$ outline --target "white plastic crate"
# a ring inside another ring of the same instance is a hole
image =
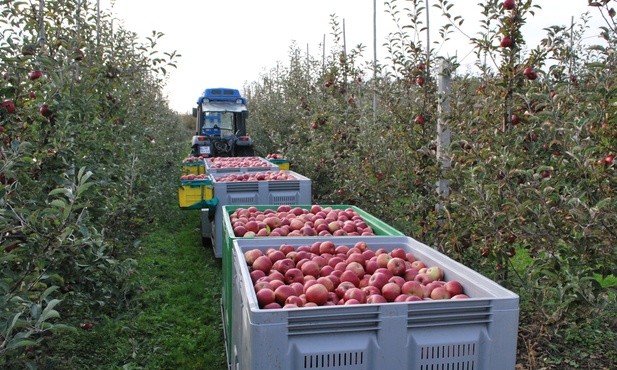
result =
[[[212,158],[207,158],[205,161],[205,170],[207,174],[220,174],[242,172],[248,172],[275,171],[279,170],[279,166],[261,157],[216,157]],[[255,159],[258,163],[254,166],[248,167],[213,167],[214,161],[224,161],[228,159],[231,161],[239,159],[237,158],[251,158]]]
[[[218,199],[218,203],[214,218],[214,233],[212,237],[215,257],[222,258],[223,241],[224,235],[223,236],[224,213],[222,207],[228,205],[242,205],[246,204],[259,205],[289,205],[310,204],[312,200],[312,184],[310,179],[295,172],[291,171],[285,171],[296,178],[292,180],[254,181],[230,182],[218,182],[217,179],[227,174],[211,174],[210,178],[212,182],[214,197]]]
[[[232,306],[234,320],[231,332],[231,345],[228,349],[229,368],[246,370],[269,369],[387,370],[396,369],[425,370],[460,369],[512,370],[515,366],[519,310],[519,299],[517,295],[489,279],[410,237],[400,236],[385,236],[368,239],[359,237],[338,238],[334,242],[351,246],[359,240],[367,241],[369,249],[383,248],[388,251],[398,247],[406,249],[428,265],[438,265],[444,269],[444,280],[459,280],[470,299],[421,301],[412,302],[265,310],[259,308],[243,254],[247,250],[254,248],[265,250],[282,242],[296,246],[309,244],[316,241],[333,239],[326,237],[314,237],[307,243],[306,239],[290,238],[284,240],[252,239],[237,239],[233,241],[234,272]]]

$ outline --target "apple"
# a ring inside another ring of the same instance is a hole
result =
[[[318,278],[317,277],[316,282],[323,285],[327,288],[328,292],[333,292],[335,288],[334,281],[328,277],[326,276],[322,276]]]
[[[503,8],[507,10],[513,10],[515,7],[515,0],[504,0],[503,4]]]
[[[362,253],[356,252],[355,252],[348,255],[346,261],[344,261],[348,264],[354,262],[358,263],[364,267],[366,261]]]
[[[366,300],[366,303],[371,304],[376,304],[387,303],[388,301],[380,294],[372,294],[368,296]]]
[[[254,270],[250,272],[250,276],[253,283],[254,284],[261,278],[266,276],[264,271],[259,270]]]
[[[378,273],[382,273],[385,274],[388,278],[389,279],[393,276],[394,276],[391,271],[386,268],[379,268],[374,272]]]
[[[346,269],[347,270],[354,272],[358,277],[360,279],[365,276],[365,271],[363,265],[358,262],[353,261],[348,263]]]
[[[379,267],[378,263],[377,263],[376,259],[370,259],[372,260],[367,260],[365,263],[365,272],[369,274],[374,274],[375,272]]]
[[[331,241],[323,241],[325,242],[321,242],[319,246],[319,254],[329,253],[331,254],[335,254],[336,249],[336,245]]]
[[[456,296],[454,295],[462,294],[464,289],[460,282],[455,280],[450,280],[444,284],[444,287],[448,292],[451,296]]]
[[[397,257],[393,257],[395,258],[392,258],[387,262],[386,267],[393,275],[400,276],[404,275],[405,271],[406,271],[407,267],[405,264],[405,260],[401,258]]]
[[[267,305],[262,308],[264,309],[281,309],[282,307],[279,303],[275,302],[271,302],[273,303],[267,304]]]
[[[360,303],[366,303],[366,295],[362,289],[354,287],[349,289],[345,291],[343,298],[346,301],[353,299],[357,300]]]
[[[402,286],[406,281],[403,277],[399,276],[393,276],[387,281],[389,282],[393,282],[402,287]]]
[[[233,228],[234,232],[234,235],[239,237],[243,237],[246,233],[247,231],[245,227],[241,225],[239,225]]]
[[[53,111],[51,110],[47,104],[43,104],[40,108],[40,114],[45,117],[48,118],[52,116],[53,115]]]
[[[401,287],[397,284],[392,282],[387,282],[382,288],[382,294],[384,297],[388,302],[393,302],[396,297],[400,295],[401,291]]]
[[[401,287],[401,292],[402,294],[413,295],[420,297],[424,297],[424,289],[420,283],[416,281],[406,281]]]
[[[33,81],[38,79],[43,76],[43,72],[39,70],[34,70],[29,73],[28,78]]]
[[[503,48],[509,48],[513,46],[513,42],[512,38],[508,36],[504,36],[501,41],[499,45]]]
[[[415,81],[418,86],[422,87],[424,85],[425,81],[424,77],[420,76],[418,76]]]
[[[324,305],[328,299],[328,290],[323,284],[317,283],[308,288],[305,293],[307,302],[312,302],[318,305]]]
[[[267,255],[273,263],[277,261],[282,260],[286,258],[285,254],[281,251],[279,250],[273,250],[269,253],[267,253]]]
[[[304,305],[304,301],[298,296],[290,296],[286,299],[284,308],[292,308],[303,307]],[[288,305],[290,305],[293,307],[288,307]]]
[[[395,258],[399,258],[405,260],[407,252],[402,248],[394,248],[390,253],[391,257]]]
[[[11,100],[6,100],[1,103],[0,104],[1,107],[5,109],[7,113],[12,114],[16,111],[14,102]]]
[[[386,274],[375,272],[377,273],[372,274],[368,282],[368,286],[372,286],[377,288],[381,290],[385,284],[389,282],[389,278]]]
[[[366,286],[361,288],[367,297],[374,294],[378,294],[381,295],[381,287],[380,287],[369,285]]]
[[[288,285],[289,284],[296,282],[303,282],[304,280],[304,275],[300,269],[294,267],[287,269],[284,273],[285,277],[285,281]],[[282,260],[285,261],[289,261],[293,264],[294,263],[290,260]],[[276,261],[279,262],[281,261]]]
[[[430,294],[430,298],[435,300],[442,299],[450,299],[451,295],[450,294],[446,289],[446,288],[442,286],[438,286],[433,289],[432,290]]]
[[[263,288],[259,290],[256,293],[257,300],[260,308],[262,308],[271,303],[275,302],[275,293],[272,289],[268,288]]]
[[[272,267],[272,262],[269,257],[263,255],[258,257],[253,261],[252,268],[255,270],[260,270],[268,274]]]
[[[354,271],[350,270],[347,270],[343,271],[340,277],[341,284],[343,282],[349,282],[353,284],[354,286],[358,287],[360,282],[360,277]]]
[[[523,72],[524,76],[528,79],[530,80],[534,80],[537,79],[537,74],[535,70],[531,67],[526,67]]]
[[[451,299],[464,299],[471,298],[468,295],[464,294],[458,294],[453,296],[452,295]]]
[[[275,296],[275,301],[281,305],[284,305],[288,297],[293,296],[297,293],[296,292],[293,287],[292,287],[288,285],[281,285],[274,290]]]
[[[422,299],[424,298],[414,295],[410,295],[408,296],[407,297],[405,301],[407,302],[420,301],[424,300]]]
[[[419,270],[415,268],[411,267],[409,268],[407,268],[403,276],[403,278],[407,281],[413,281],[418,274],[419,272]]]
[[[344,294],[348,289],[355,288],[357,287],[351,282],[347,281],[341,281],[339,285],[335,288],[335,292],[339,299],[342,299],[344,296]]]
[[[414,120],[414,124],[415,123],[418,125],[423,126],[425,123],[426,122],[424,117],[422,116],[424,115],[417,115]]]
[[[385,253],[377,255],[376,261],[379,267],[382,268],[387,268],[388,263],[392,258],[389,254]]]
[[[276,270],[273,270],[271,269],[268,275],[269,278],[270,276],[271,281],[273,281],[277,280],[282,282],[286,281],[285,280],[284,274]]]
[[[302,273],[306,276],[307,274],[316,278],[319,277],[320,270],[319,266],[316,262],[312,260],[308,260],[302,264],[300,268]]]

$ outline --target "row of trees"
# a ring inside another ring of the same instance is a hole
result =
[[[584,41],[589,15],[583,14],[574,27],[547,26],[546,35],[538,46],[526,45],[521,27],[537,8],[532,0],[511,2],[487,1],[482,4],[482,31],[471,41],[475,49],[479,73],[458,73],[456,59],[441,60],[432,48],[428,56],[422,38],[426,8],[421,0],[400,2],[393,0],[386,4],[401,30],[385,40],[390,54],[373,69],[372,63],[363,62],[364,46],[346,51],[337,17],[332,18],[334,44],[324,63],[292,46],[288,63],[279,65],[246,88],[251,111],[250,126],[262,153],[284,152],[297,171],[312,179],[317,202],[332,204],[354,204],[517,292],[521,298],[518,358],[524,368],[609,368],[617,359],[615,347],[615,307],[617,226],[616,175],[617,132],[616,23],[611,1],[590,2],[590,10],[600,11],[607,23],[599,30],[604,42],[586,47]],[[437,157],[437,119],[451,126],[452,143],[446,149],[452,167],[444,171]],[[445,37],[460,24],[452,2],[442,0],[437,2],[448,23],[441,34]],[[442,60],[452,75],[451,89],[442,94],[436,85]],[[441,199],[434,185],[441,178],[449,180],[450,195]],[[448,99],[449,111],[440,110],[441,99]],[[373,94],[378,100],[377,110],[373,110]]]
[[[42,341],[50,339],[57,330],[73,330],[81,323],[89,330],[88,320],[94,316],[117,311],[125,306],[136,291],[129,278],[136,268],[134,257],[141,228],[154,221],[174,195],[176,163],[187,148],[169,142],[186,142],[187,133],[161,93],[167,69],[173,68],[178,54],[157,52],[156,45],[161,34],[153,33],[146,43],[139,42],[135,34],[113,24],[110,15],[99,9],[96,1],[41,1],[33,2],[1,0],[0,8],[0,183],[0,367],[23,366],[23,360],[35,362]]]

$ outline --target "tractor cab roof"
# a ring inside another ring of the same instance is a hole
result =
[[[242,97],[237,89],[221,88],[207,88],[198,99],[197,103],[202,105],[202,110],[205,111],[232,112],[240,112],[247,111],[246,104],[246,98]]]

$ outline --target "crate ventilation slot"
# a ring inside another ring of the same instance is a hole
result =
[[[290,336],[299,335],[329,334],[334,332],[339,333],[372,332],[377,332],[379,329],[380,320],[378,315],[372,312],[355,314],[352,318],[344,316],[334,315],[320,317],[321,321],[318,324],[311,320],[311,317],[306,318],[302,317],[290,317],[288,320],[288,333]]]
[[[432,346],[425,346],[420,348],[419,370],[477,370],[477,352],[476,343],[468,343],[466,344],[440,345]]]
[[[255,196],[228,196],[228,200],[227,204],[232,205],[238,205],[251,204],[256,201],[255,200]]]
[[[294,195],[272,195],[271,198],[271,204],[275,205],[279,205],[294,204],[298,202],[298,197],[297,193],[294,193]]]
[[[356,351],[352,352],[346,352],[304,355],[304,369],[316,369],[333,368],[340,369],[346,367],[350,369],[355,369],[360,366],[364,365],[365,359],[364,353],[360,351]]]
[[[447,309],[443,310],[435,309],[431,312],[425,312],[421,310],[410,310],[408,314],[408,328],[436,327],[441,326],[466,325],[489,324],[492,320],[492,316],[490,311],[490,307],[468,307],[464,309],[452,310]]]
[[[250,183],[236,182],[228,182],[226,188],[227,192],[258,192],[259,188],[259,184],[254,182]]]
[[[293,191],[299,191],[300,189],[300,182],[296,181],[271,181],[268,183],[268,187],[270,191],[286,191],[284,190]]]

